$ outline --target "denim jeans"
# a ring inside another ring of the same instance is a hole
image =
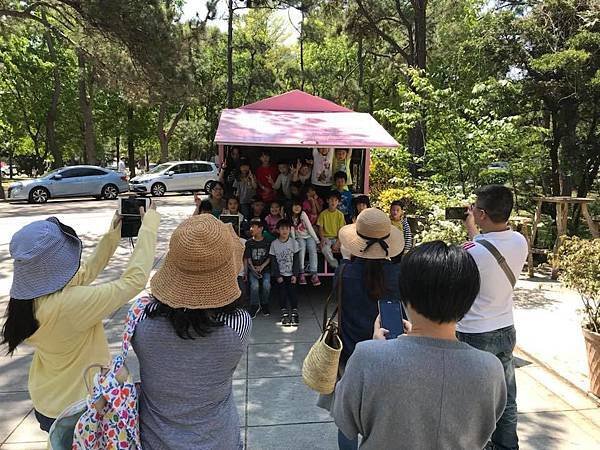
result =
[[[295,291],[296,285],[291,283],[291,277],[282,276],[283,280],[281,284],[276,280],[276,290],[279,303],[281,309],[283,310],[298,309],[298,301],[297,296]]]
[[[353,439],[349,439],[343,434],[341,430],[338,430],[338,449],[341,450],[357,450],[358,448],[358,436]]]
[[[309,261],[309,272],[312,276],[317,273],[318,256],[317,255],[317,245],[315,241],[312,237],[304,238],[298,237],[297,241],[299,248],[300,272],[304,274],[305,264],[305,260],[307,251],[308,251]]]
[[[507,390],[507,404],[503,414],[497,423],[496,429],[492,435],[491,440],[493,449],[504,450],[514,450],[519,448],[517,432],[517,407],[516,398],[517,392],[513,354],[513,352],[516,342],[516,331],[513,325],[489,332],[479,333],[465,333],[457,332],[458,339],[476,348],[496,355],[503,365]]]
[[[41,430],[46,431],[44,432],[49,432],[51,427],[55,421],[57,419],[50,418],[40,413],[36,410],[34,410],[34,413],[37,420],[39,424]]]
[[[332,247],[338,240],[335,238],[324,238],[322,242],[322,252],[324,257],[327,261],[328,265],[335,270],[339,264],[336,258],[334,257]]]
[[[249,275],[250,285],[250,305],[268,305],[271,288],[271,275],[268,270],[262,273],[262,278],[258,278],[254,273],[252,270],[248,271]]]

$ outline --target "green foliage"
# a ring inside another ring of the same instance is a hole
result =
[[[443,207],[447,206],[449,201],[445,196],[439,193],[434,193],[425,186],[409,186],[400,188],[391,188],[383,190],[374,200],[375,205],[388,213],[390,205],[393,201],[400,200],[406,203],[405,210],[408,215],[428,216],[433,210],[434,206]]]
[[[577,291],[581,296],[583,302],[585,317],[584,326],[593,331],[600,332],[600,239],[586,240],[574,237],[564,239],[559,252],[559,259],[561,270],[561,280],[569,287]]]
[[[509,181],[510,177],[510,172],[505,169],[483,169],[479,174],[479,185],[496,184],[505,184]]]
[[[441,240],[450,244],[459,245],[465,242],[467,238],[467,234],[464,225],[459,221],[451,221],[445,220],[445,209],[435,205],[427,218],[427,224],[424,230],[416,239],[420,242],[427,242],[437,240]]]

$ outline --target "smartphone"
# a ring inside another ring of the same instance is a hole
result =
[[[139,208],[143,207],[146,212],[151,204],[151,198],[135,197],[120,197],[119,213],[122,217],[121,234],[121,238],[128,238],[137,237],[142,222]]]
[[[468,207],[464,206],[466,207],[449,207],[445,208],[445,219],[448,220],[466,220],[468,213]]]
[[[378,302],[381,326],[389,331],[389,332],[385,339],[394,339],[403,334],[404,332],[404,328],[403,319],[405,318],[404,309],[400,301],[388,300],[380,300]]]
[[[122,216],[140,216],[139,208],[143,207],[146,212],[150,205],[151,199],[144,197],[120,197],[119,214]]]

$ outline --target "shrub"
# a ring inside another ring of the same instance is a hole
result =
[[[413,215],[427,216],[433,211],[433,207],[436,206],[443,208],[448,204],[448,199],[443,195],[434,193],[429,190],[413,186],[398,188],[389,188],[382,191],[374,200],[374,205],[389,213],[389,208],[391,203],[396,200],[401,200],[406,202],[406,213]]]
[[[561,279],[567,287],[572,288],[580,294],[584,307],[585,316],[583,326],[594,332],[600,332],[600,239],[587,240],[576,237],[563,239],[559,254],[561,273]]]
[[[479,174],[479,185],[499,184],[504,185],[509,181],[510,175],[508,170],[502,169],[484,169]]]
[[[462,223],[457,221],[451,221],[445,220],[445,209],[434,205],[432,212],[428,215],[428,224],[425,229],[416,239],[420,242],[427,242],[437,240],[441,240],[447,243],[459,245],[465,242],[467,238],[467,233]]]

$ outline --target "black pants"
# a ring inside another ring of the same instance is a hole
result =
[[[283,282],[279,283],[276,277],[274,285],[275,284],[280,307],[282,310],[297,309],[298,307],[298,300],[296,294],[296,285],[291,283],[291,277],[280,277],[283,278]],[[273,279],[272,282],[273,285]]]
[[[51,418],[47,417],[40,413],[36,410],[34,410],[34,412],[35,416],[39,423],[40,427],[40,429],[48,433],[52,425],[55,421],[56,419]]]

